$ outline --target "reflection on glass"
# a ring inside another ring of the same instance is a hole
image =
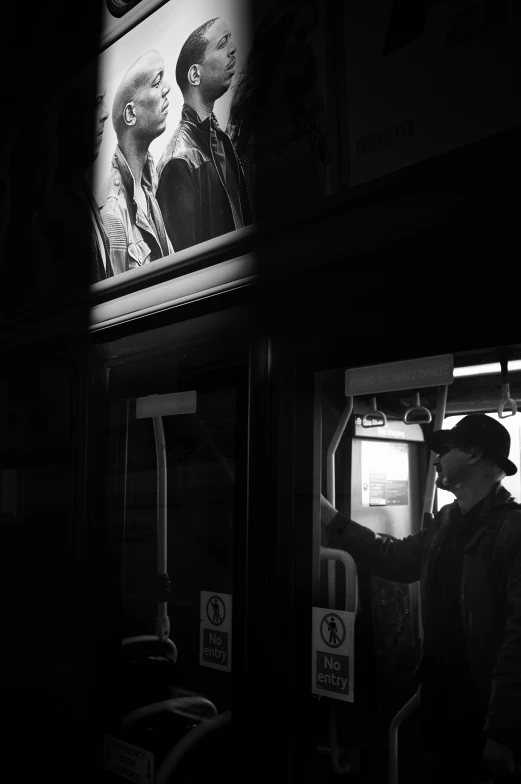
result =
[[[148,371],[124,368],[112,375],[112,458],[109,521],[120,563],[123,664],[114,677],[114,694],[122,724],[117,724],[116,737],[155,754],[156,773],[176,763],[175,750],[180,740],[205,721],[216,721],[215,732],[203,739],[196,759],[188,753],[180,764],[201,767],[209,762],[202,750],[217,742],[226,746],[230,729],[233,613],[233,533],[235,509],[235,464],[238,392],[235,371],[200,369],[200,360],[189,354],[167,360],[169,369],[175,366],[179,392],[173,392],[165,376],[163,360],[144,360]]]
[[[513,476],[505,476],[502,481],[502,485],[508,490],[518,502],[521,498],[520,474],[521,462],[521,415],[510,416],[500,420],[496,412],[487,412],[487,416],[501,423],[508,430],[511,440],[510,458],[518,467],[518,474]],[[452,503],[454,499],[453,494],[441,488],[436,488],[438,509],[442,508],[445,504]],[[450,416],[445,419],[443,423],[443,429],[449,430],[453,428],[458,422],[462,420],[464,415]]]
[[[325,168],[330,159],[327,135],[324,126],[324,101],[317,88],[317,65],[313,46],[318,17],[318,8],[315,2],[279,3],[269,10],[258,29],[250,54],[235,86],[228,125],[228,132],[235,147],[245,174],[253,217],[255,221],[277,214],[281,210],[297,207],[325,195]]]
[[[495,732],[504,770],[512,763],[517,730],[516,703],[511,687],[519,651],[507,632],[518,592],[515,581],[521,494],[520,415],[499,417],[507,400],[511,411],[521,404],[520,346],[454,354],[454,382],[438,387],[386,391],[387,375],[381,375],[377,404],[388,420],[386,425],[362,429],[363,416],[371,410],[371,394],[354,394],[352,414],[336,452],[334,494],[331,489],[331,463],[324,459],[346,406],[344,371],[324,371],[317,380],[317,407],[315,493],[328,493],[335,506],[321,497],[321,518],[315,536],[313,617],[347,614],[349,600],[344,570],[332,561],[348,554],[356,565],[359,595],[354,647],[354,705],[341,703],[333,689],[316,705],[315,722],[317,745],[329,743],[333,766],[338,773],[339,759],[361,773],[363,781],[386,780],[399,764],[400,778],[414,783],[439,751],[435,778],[455,762],[460,780],[471,764],[478,780],[485,780],[484,752],[483,725]],[[398,760],[380,752],[387,744],[390,722],[415,694],[417,699],[409,704],[412,720],[400,724]],[[407,425],[406,413],[419,399],[433,419]],[[314,674],[340,672],[342,664],[331,649],[320,673],[319,658],[314,659]],[[474,655],[488,666],[478,679]],[[491,675],[500,664],[505,668],[505,682]],[[388,370],[407,369],[407,362],[396,362]],[[313,655],[317,658],[322,650],[315,644]],[[442,434],[455,429],[450,440]],[[414,672],[421,655],[421,668]]]
[[[95,68],[91,64],[64,87],[50,110],[50,135],[52,150],[53,171],[49,180],[43,209],[35,213],[34,230],[46,248],[42,255],[46,259],[57,290],[70,289],[73,284],[81,286],[113,276],[109,242],[87,179],[89,170],[98,156],[108,115],[104,86],[99,87],[92,101],[96,80]]]

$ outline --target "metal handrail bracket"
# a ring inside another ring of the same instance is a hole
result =
[[[358,591],[357,568],[353,557],[343,550],[321,547],[320,554],[321,561],[340,561],[344,565],[346,576],[346,599],[345,610],[357,614],[358,608]],[[328,582],[329,604],[334,609],[334,582],[331,586],[330,575],[328,572]],[[353,580],[349,580],[350,575],[353,575]],[[331,588],[333,588],[333,596],[331,596]]]
[[[389,780],[390,784],[398,784],[399,780],[398,775],[398,735],[400,727],[404,720],[420,705],[421,699],[421,687],[419,687],[411,699],[400,709],[391,722],[389,729],[389,772],[390,776]]]

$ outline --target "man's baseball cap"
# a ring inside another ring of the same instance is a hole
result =
[[[469,443],[482,448],[485,456],[494,462],[509,476],[517,474],[517,466],[508,459],[511,441],[509,431],[497,421],[484,414],[472,414],[465,417],[450,430],[437,430],[425,439],[431,450],[439,454],[446,448],[459,443]]]

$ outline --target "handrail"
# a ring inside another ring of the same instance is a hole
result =
[[[389,729],[389,742],[390,784],[398,784],[398,731],[403,720],[420,704],[421,694],[421,685],[413,697],[399,710],[392,720]],[[423,529],[427,517],[431,515],[434,502],[436,469],[431,459],[428,468],[421,525]],[[438,387],[437,405],[434,420],[434,430],[442,429],[446,409],[448,389],[447,385]],[[421,610],[421,593],[419,589],[418,594],[419,637],[423,643],[423,628]]]
[[[372,397],[372,407],[370,412],[365,414],[362,419],[362,427],[367,428],[385,426],[387,425],[387,418],[384,412],[377,409],[376,402],[376,397]],[[375,424],[369,421],[371,417],[373,420],[376,416],[380,417],[382,421]]]
[[[349,581],[350,574],[356,574],[356,564],[352,556],[345,551],[336,549],[322,547],[320,553],[320,557],[322,561],[339,561],[344,564],[346,577],[346,601],[345,610],[357,614],[358,608],[358,580]],[[334,595],[332,602],[330,597],[329,604],[334,606]],[[354,587],[350,592],[350,585]]]
[[[350,417],[353,410],[353,396],[348,396],[341,416],[328,449],[326,460],[327,498],[330,503],[335,506],[336,495],[335,490],[335,454]],[[358,600],[358,585],[356,564],[350,555],[342,551],[325,548],[321,548],[321,560],[325,552],[330,554],[323,559],[328,561],[328,604],[334,608],[335,592],[335,569],[334,560],[341,560],[344,564],[346,571],[346,606],[350,593],[348,584],[349,576],[349,566],[353,575],[355,608],[357,608]],[[330,722],[329,731],[333,770],[340,776],[350,771],[352,767],[351,763],[340,766],[335,707],[334,701],[330,700]]]
[[[203,720],[217,716],[218,712],[214,704],[205,697],[194,695],[169,699],[147,705],[133,711],[122,717],[119,728],[123,731],[130,729],[141,720],[163,713],[174,713],[195,720]],[[198,707],[206,710],[195,711],[192,709]]]
[[[330,503],[335,506],[336,495],[335,490],[335,454],[350,417],[353,410],[353,396],[347,398],[345,406],[338,424],[336,428],[332,439],[327,451],[326,464],[327,486],[327,498]]]
[[[344,564],[346,577],[346,597],[345,610],[357,613],[358,607],[358,581],[356,578],[356,565],[354,559],[345,551],[329,548],[322,547],[320,555],[322,560],[326,560],[332,563],[336,560],[340,561]],[[352,762],[347,762],[343,767],[340,763],[340,753],[338,741],[335,700],[331,700],[330,704],[329,729],[330,747],[332,759],[332,766],[335,772],[340,775],[347,773],[352,769]],[[350,584],[355,586],[352,594],[349,590]],[[352,582],[349,579],[350,574],[354,574],[355,578]],[[329,598],[329,604],[334,607],[334,594],[332,602]],[[328,588],[332,587],[330,582]]]
[[[430,462],[428,469],[426,484],[426,490],[424,500],[422,520],[422,526],[426,514],[432,514],[433,505],[434,505],[436,469],[434,465]],[[434,431],[442,429],[445,416],[448,390],[448,385],[438,387],[438,392],[437,403],[434,421]]]
[[[185,735],[173,748],[167,755],[163,761],[156,775],[155,784],[170,784],[172,775],[185,755],[201,740],[210,733],[221,728],[231,725],[231,710],[212,718],[204,721]]]
[[[436,478],[436,468],[433,463],[429,457],[429,463],[426,482],[426,487],[421,524],[423,530],[427,518],[432,516],[436,486],[435,482]],[[442,429],[445,416],[448,391],[448,384],[438,387],[437,403],[434,421],[434,431]],[[421,593],[419,588],[418,595],[419,636],[421,643],[423,640],[423,629],[421,609]]]
[[[389,729],[389,733],[388,737],[389,741],[389,784],[398,784],[399,780],[398,775],[398,734],[401,723],[412,713],[414,709],[420,705],[421,699],[421,685],[415,693],[404,706],[400,709],[391,722]]]
[[[157,535],[158,539],[157,548],[158,599],[158,614],[156,620],[156,635],[161,639],[169,639],[170,625],[166,598],[161,587],[162,582],[166,587],[168,582],[167,565],[167,473],[166,450],[164,431],[162,417],[153,417],[153,422],[157,462]]]
[[[432,420],[432,416],[430,410],[426,407],[421,405],[420,397],[420,393],[416,391],[416,405],[410,407],[405,411],[403,420],[404,424],[429,424]],[[424,414],[424,418],[417,418],[412,422],[409,417],[414,412],[421,412]]]
[[[502,379],[502,398],[499,402],[497,412],[500,419],[506,418],[511,416],[515,416],[517,412],[517,405],[515,399],[510,396],[510,385],[508,381],[508,359],[505,353],[500,356],[501,373]],[[510,405],[511,413],[504,414],[505,406]]]
[[[347,397],[345,406],[327,451],[326,462],[327,498],[334,508],[336,499],[336,480],[335,457],[337,449],[348,422],[353,410],[353,396]],[[328,563],[328,597],[330,606],[334,606],[335,582],[335,568],[333,563]],[[356,574],[356,565],[355,567],[355,576]]]

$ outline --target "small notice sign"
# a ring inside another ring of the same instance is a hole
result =
[[[231,672],[232,605],[232,595],[205,591],[201,591],[200,648],[200,665]]]
[[[409,505],[409,457],[407,444],[394,442],[368,441],[363,440],[361,444],[361,456],[362,502],[363,507],[372,506]]]
[[[380,365],[349,369],[345,370],[345,396],[372,395],[384,392],[414,389],[435,386],[441,386],[453,383],[453,356],[449,354],[438,356]]]
[[[325,696],[344,701],[354,702],[354,622],[355,614],[350,612],[331,610],[313,607],[312,693]]]
[[[137,784],[153,784],[154,778],[154,756],[151,752],[128,743],[111,736],[104,736],[104,769]]]

